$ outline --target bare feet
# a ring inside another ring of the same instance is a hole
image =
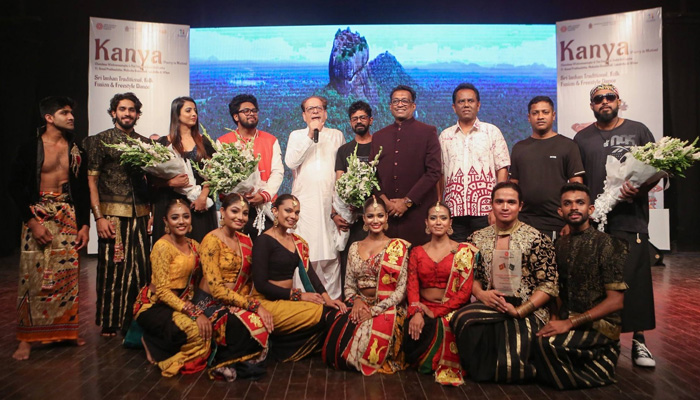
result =
[[[29,358],[30,353],[31,349],[31,344],[28,342],[24,341],[20,341],[17,350],[13,353],[12,357],[17,360],[28,360]]]
[[[146,353],[147,360],[152,364],[155,364],[155,362],[152,358],[152,357],[143,337],[141,339],[142,344]]]

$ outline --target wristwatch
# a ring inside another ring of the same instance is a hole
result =
[[[413,205],[413,201],[410,199],[406,197],[404,201],[406,206],[408,207],[406,208],[411,208]]]

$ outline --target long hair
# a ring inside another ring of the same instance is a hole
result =
[[[175,99],[171,102],[170,127],[169,138],[173,147],[181,156],[184,155],[184,150],[180,133],[180,126],[181,124],[179,119],[182,108],[186,102],[192,102],[195,106],[196,111],[196,102],[190,97],[183,96]],[[211,155],[207,153],[202,136],[199,130],[199,125],[198,114],[197,117],[197,123],[191,128],[191,134],[196,146],[196,160],[199,161],[203,158],[211,158]]]

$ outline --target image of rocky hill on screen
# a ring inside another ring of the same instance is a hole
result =
[[[387,51],[369,61],[369,46],[365,38],[347,28],[336,32],[331,53],[329,59],[329,87],[335,90],[339,95],[352,95],[358,98],[365,99],[374,104],[378,103],[384,96],[388,97],[391,89],[400,84],[410,85],[416,87],[416,83],[407,73],[395,57]]]

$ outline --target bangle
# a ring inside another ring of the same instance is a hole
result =
[[[334,211],[334,213],[333,211],[330,215],[330,219],[333,220],[336,215],[337,217],[338,213]]]
[[[261,304],[259,300],[251,298],[246,309],[251,312],[257,312]]]
[[[571,322],[573,327],[575,328],[579,326],[592,321],[592,318],[588,311],[584,312],[586,313],[576,315],[574,316],[570,316],[569,319]]]
[[[99,219],[103,218],[103,214],[101,212],[99,205],[92,205],[91,207],[94,217],[95,221],[99,220]]]
[[[529,300],[527,300],[527,301],[516,308],[516,312],[519,318],[523,318],[533,312],[536,308],[534,304]]]
[[[302,292],[301,289],[291,289],[290,296],[290,300],[293,301],[301,301]]]

